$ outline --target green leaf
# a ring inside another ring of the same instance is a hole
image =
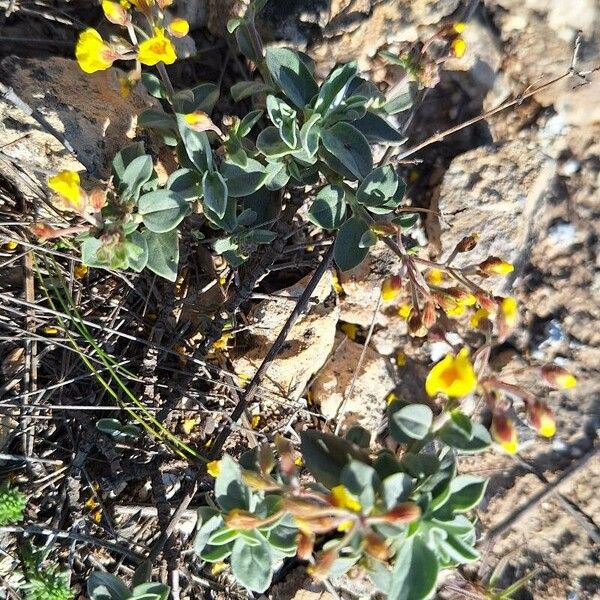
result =
[[[321,131],[320,123],[321,116],[317,113],[315,113],[304,123],[300,131],[300,139],[302,147],[309,157],[313,157],[317,153]]]
[[[390,166],[381,166],[370,172],[360,185],[357,191],[356,196],[358,202],[366,206],[380,206],[394,196],[398,188],[398,177],[394,168]]]
[[[153,74],[143,70],[141,77],[142,83],[150,95],[156,98],[161,99],[167,99],[167,93],[165,88],[160,78]]]
[[[358,448],[346,440],[335,435],[314,430],[308,430],[301,433],[301,451],[307,468],[317,481],[330,488],[340,483],[340,478],[343,468],[353,459],[366,461],[366,455]]]
[[[215,171],[212,172],[208,171],[204,174],[202,185],[203,186],[204,206],[209,208],[212,211],[220,218],[224,217],[227,207],[228,192],[226,183],[221,174]]]
[[[416,478],[421,479],[428,477],[436,473],[440,466],[439,460],[432,454],[406,454],[401,461],[402,465],[410,475]]]
[[[451,480],[450,485],[450,494],[442,507],[442,514],[450,514],[458,512],[465,512],[479,504],[484,495],[487,484],[486,480],[470,475],[460,475]]]
[[[408,138],[402,134],[393,127],[383,118],[371,112],[367,111],[364,116],[353,123],[354,127],[364,135],[368,142],[373,143],[392,145],[401,145],[405,143]]]
[[[160,110],[152,109],[145,109],[138,117],[138,126],[149,129],[155,129],[161,131],[177,131],[177,123],[176,118]]]
[[[435,590],[439,567],[436,555],[418,535],[405,540],[396,556],[388,600],[424,600],[432,596]]]
[[[232,163],[225,161],[221,164],[220,171],[224,178],[227,184],[229,196],[236,198],[250,195],[259,189],[267,178],[267,174],[264,166],[257,161],[249,158],[246,167],[242,168]]]
[[[418,84],[413,81],[406,81],[405,88],[401,93],[390,99],[383,105],[382,110],[388,114],[393,115],[411,108],[415,100],[418,89]]]
[[[389,592],[392,582],[392,572],[386,564],[377,560],[371,559],[366,567],[367,572],[374,584],[377,590],[387,596]]]
[[[265,187],[270,190],[277,190],[283,188],[288,183],[290,176],[287,170],[286,164],[282,162],[273,162],[268,164],[266,168],[267,174],[267,178],[265,181]]]
[[[97,257],[97,251],[103,247],[103,242],[99,239],[91,237],[84,239],[81,245],[81,255],[83,264],[87,266],[96,267],[106,267],[105,263],[99,261]]]
[[[166,233],[157,233],[147,230],[143,232],[148,248],[148,259],[147,266],[152,272],[173,282],[176,280],[179,257],[179,248],[177,231],[173,230]]]
[[[463,563],[472,562],[479,559],[479,553],[470,545],[464,542],[459,538],[453,535],[448,535],[445,539],[439,541],[439,545],[441,548],[452,560],[462,564]]]
[[[413,488],[412,478],[405,473],[397,472],[385,478],[382,483],[383,495],[386,507],[389,511],[402,502],[408,499]]]
[[[278,129],[273,126],[269,126],[260,132],[257,138],[256,145],[259,151],[269,158],[269,159],[282,157],[291,153],[292,149],[283,140]]]
[[[262,61],[263,57],[263,45],[260,36],[257,34],[255,25],[247,19],[243,19],[239,24],[235,31],[235,36],[240,52],[254,63],[258,63]]]
[[[176,193],[187,201],[198,199],[202,194],[201,180],[198,173],[186,168],[174,171],[167,180],[166,184],[166,188]]]
[[[206,545],[203,550],[199,552],[199,556],[202,560],[213,563],[222,561],[230,555],[232,551],[233,544],[225,544],[217,546]]]
[[[244,99],[253,95],[270,93],[273,91],[270,85],[257,81],[241,81],[231,86],[230,91],[231,95],[235,102],[239,102]]]
[[[193,98],[192,108],[188,112],[202,111],[206,113],[211,113],[219,97],[219,89],[217,85],[213,83],[203,83],[192,88]]]
[[[177,120],[178,129],[183,143],[183,148],[187,156],[193,165],[202,173],[212,167],[212,152],[206,131],[199,132],[194,130],[189,127],[181,115],[178,115]]]
[[[360,447],[368,450],[370,446],[371,438],[371,434],[368,430],[363,427],[359,425],[354,425],[346,432],[344,437],[349,441],[354,444]]]
[[[364,179],[371,171],[373,164],[371,151],[368,143],[364,136],[353,126],[344,122],[339,122],[332,127],[323,130],[321,134],[321,140],[326,150],[333,155],[356,177],[360,180]]]
[[[244,118],[241,121],[238,128],[238,135],[242,137],[248,135],[254,126],[262,116],[265,112],[261,110],[255,110],[246,114]]]
[[[166,600],[170,592],[170,588],[163,584],[156,582],[145,582],[134,587],[131,593],[129,600]]]
[[[119,191],[124,200],[137,199],[143,185],[152,177],[153,171],[153,164],[151,156],[147,155],[143,155],[131,161],[123,173],[122,178],[119,184]]]
[[[288,527],[283,525],[279,525],[267,532],[267,539],[270,545],[275,548],[280,552],[287,556],[295,556],[297,549],[297,541],[298,529],[294,527]]]
[[[137,142],[124,148],[116,154],[112,162],[112,173],[117,184],[121,182],[125,171],[128,165],[135,159],[144,155],[145,151],[144,144],[141,142]]]
[[[368,253],[368,249],[359,246],[363,234],[369,229],[367,223],[356,217],[351,217],[342,225],[337,234],[334,244],[334,259],[339,268],[343,271],[349,270],[359,265],[364,259]]]
[[[215,486],[214,490],[217,503],[223,511],[227,511],[237,509],[249,510],[250,493],[247,487],[243,482],[241,476],[241,470],[239,466],[229,455],[225,454],[220,462],[220,471],[215,481]]]
[[[289,148],[293,149],[297,147],[299,132],[296,119],[297,115],[296,111],[290,107],[287,103],[273,95],[268,95],[266,102],[266,106],[270,119],[277,128],[281,138]]]
[[[135,255],[131,252],[129,252],[129,266],[137,272],[141,272],[147,264],[148,260],[148,248],[146,239],[139,231],[134,231],[127,237],[127,241],[139,248],[140,252]]]
[[[144,195],[140,197],[138,205],[138,212],[142,215],[144,223],[148,229],[156,233],[164,233],[170,231],[176,227],[190,211],[190,207],[185,198],[170,190],[158,190]]]
[[[341,473],[340,478],[341,483],[348,489],[348,491],[358,498],[362,507],[362,511],[366,514],[370,513],[375,503],[375,491],[379,484],[379,480],[375,470],[370,466],[358,460],[351,460],[344,468]]]
[[[94,570],[88,579],[87,584],[87,594],[91,600],[127,600],[130,595],[130,591],[120,579],[109,573]]]
[[[233,541],[239,537],[239,531],[234,529],[230,529],[226,526],[220,529],[219,529],[212,533],[208,539],[208,544],[213,545],[220,545],[227,544]]]
[[[319,191],[308,212],[308,217],[309,221],[318,226],[328,230],[334,230],[341,226],[346,215],[345,193],[343,187],[334,185],[326,185]]]
[[[298,54],[293,50],[285,48],[275,48],[271,47],[266,50],[266,65],[273,79],[278,86],[297,108],[302,109],[309,104],[311,100],[318,92],[318,87],[313,77]]]
[[[430,408],[423,404],[410,404],[394,412],[390,416],[390,427],[392,424],[396,427],[405,435],[412,439],[419,440],[424,438],[428,433],[432,423],[433,418],[433,414]]]
[[[205,548],[212,533],[220,529],[223,525],[223,519],[218,510],[210,507],[201,507],[198,511],[198,517],[197,530],[194,542],[194,553],[199,554]]]
[[[249,590],[260,593],[264,592],[269,586],[271,582],[273,572],[272,567],[272,559],[269,544],[260,534],[256,534],[256,539],[260,542],[256,545],[250,546],[245,539],[237,539],[234,544],[231,556],[231,563],[232,571],[237,581]]]
[[[372,230],[368,229],[361,237],[359,244],[359,248],[369,248],[375,245],[378,241],[378,236]]]
[[[357,65],[355,61],[334,69],[321,86],[317,99],[313,108],[321,114],[326,115],[337,108],[341,104],[352,81],[357,74]]]
[[[484,426],[476,422],[472,422],[472,431],[470,437],[464,428],[460,426],[453,420],[446,423],[438,432],[439,438],[449,446],[465,454],[480,452],[490,447],[492,442],[489,432]]]

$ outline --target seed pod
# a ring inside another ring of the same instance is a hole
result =
[[[380,536],[370,532],[365,538],[364,543],[364,549],[366,553],[379,560],[384,561],[388,559],[389,555],[389,549],[385,539]]]
[[[458,253],[462,253],[467,252],[473,250],[476,246],[480,237],[480,233],[474,233],[470,235],[463,238],[456,246],[454,251]]]

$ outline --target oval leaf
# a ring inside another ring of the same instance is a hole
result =
[[[327,185],[320,190],[310,208],[308,212],[308,219],[314,224],[328,230],[334,230],[341,226],[344,220],[346,213],[346,204],[344,200],[345,194],[344,190],[341,186]]]
[[[202,183],[203,187],[204,205],[214,212],[220,218],[224,217],[227,207],[227,203],[228,193],[227,184],[219,172],[205,172]]]
[[[318,87],[313,77],[297,53],[291,49],[283,48],[267,48],[265,58],[267,67],[272,77],[275,82],[289,99],[295,104],[297,108],[303,109],[317,93]]]
[[[331,127],[322,131],[321,138],[323,144],[326,150],[333,155],[355,176],[362,181],[372,170],[373,163],[371,151],[368,143],[364,136],[354,127],[348,123],[340,122]]]
[[[272,559],[269,544],[263,536],[256,532],[255,537],[258,542],[256,545],[250,545],[246,539],[241,538],[236,540],[233,546],[231,557],[231,565],[233,573],[237,581],[246,588],[255,592],[262,593],[268,588],[271,582],[273,572],[272,567]]]
[[[343,271],[349,270],[359,265],[364,259],[368,252],[368,248],[361,248],[359,244],[365,232],[369,229],[366,223],[356,217],[351,217],[341,226],[336,237],[334,245],[334,255],[335,261],[339,268]]]

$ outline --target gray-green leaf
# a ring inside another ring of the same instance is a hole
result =
[[[266,65],[274,81],[297,108],[303,109],[318,92],[318,87],[313,77],[297,53],[291,49],[283,48],[268,48],[266,51]]]
[[[308,212],[308,219],[314,224],[328,230],[334,230],[341,226],[346,215],[346,204],[344,199],[345,195],[344,189],[340,186],[332,185],[327,185],[322,188],[317,195]]]
[[[338,122],[333,127],[322,130],[321,139],[325,149],[333,155],[356,177],[360,180],[364,179],[372,170],[373,163],[371,151],[368,143],[364,136],[354,127],[348,123],[342,122]]]
[[[214,212],[220,218],[224,217],[227,207],[228,190],[226,182],[220,173],[207,171],[204,175],[202,183],[203,187],[204,205]]]
[[[340,228],[337,234],[334,245],[334,259],[339,268],[343,271],[349,270],[359,265],[364,259],[368,252],[368,248],[361,248],[359,245],[363,235],[368,229],[368,225],[360,219],[356,217],[350,217]]]
[[[231,565],[234,576],[239,583],[248,589],[259,593],[264,592],[269,586],[271,582],[273,572],[272,567],[272,559],[269,544],[263,536],[256,532],[257,545],[251,545],[244,539],[237,539],[234,544],[231,556]]]

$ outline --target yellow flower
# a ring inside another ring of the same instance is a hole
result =
[[[59,332],[58,328],[51,326],[45,326],[42,330],[42,332],[46,335],[57,335]]]
[[[495,414],[492,419],[491,432],[493,438],[507,453],[512,455],[516,453],[518,449],[518,441],[517,432],[513,422],[507,418],[505,414]]]
[[[462,58],[466,51],[467,45],[465,40],[461,37],[457,37],[451,44],[451,52],[454,57],[458,58]]]
[[[14,251],[18,246],[18,243],[12,240],[11,240],[7,242],[6,242],[3,247],[6,250],[10,252]]]
[[[222,572],[227,566],[227,564],[223,561],[218,561],[220,562],[213,563],[210,570],[212,575],[216,576]]]
[[[220,473],[220,460],[216,460],[209,462],[207,465],[207,473],[214,477],[218,477]]]
[[[229,341],[233,336],[233,334],[231,333],[224,333],[213,345],[213,349],[218,350],[223,350],[227,349]]]
[[[409,304],[405,303],[400,306],[398,310],[398,315],[402,318],[407,320],[410,315],[411,311],[411,307]]]
[[[501,299],[500,305],[500,309],[504,322],[509,329],[513,329],[516,325],[518,320],[518,303],[514,298],[510,297],[506,297]]]
[[[355,521],[351,520],[345,520],[340,523],[337,527],[337,531],[340,532],[346,532],[350,530],[353,526]]]
[[[464,22],[457,22],[453,24],[453,29],[456,33],[460,34],[464,32],[466,25]]]
[[[130,7],[131,9],[131,4],[129,0],[120,0],[119,4],[125,9],[128,10]]]
[[[60,172],[56,175],[48,179],[48,184],[51,190],[58,194],[64,200],[66,200],[67,207],[77,211],[81,210],[81,199],[82,195],[80,185],[80,178],[77,172],[64,170]]]
[[[136,82],[130,79],[130,78],[126,76],[118,78],[119,90],[121,97],[128,98],[132,90],[135,86]]]
[[[138,50],[138,59],[143,65],[153,66],[160,62],[170,65],[174,63],[177,58],[174,45],[170,39],[165,36],[163,29],[155,28],[155,35],[140,43]]]
[[[332,286],[335,292],[339,295],[343,294],[344,292],[342,285],[340,284],[338,276],[335,273],[332,277]]]
[[[475,329],[479,327],[480,322],[484,319],[488,319],[490,315],[489,311],[483,308],[479,308],[471,317],[470,322],[471,327]]]
[[[92,73],[110,68],[115,60],[118,58],[118,54],[104,41],[98,32],[92,28],[88,28],[81,33],[76,44],[75,55],[80,68],[87,73]]]
[[[184,345],[180,344],[181,345],[177,345],[173,348],[178,355],[178,360],[181,365],[183,365],[187,364],[187,349]]]
[[[186,36],[189,32],[190,27],[188,21],[182,18],[175,18],[169,23],[168,28],[169,33],[173,36],[179,38]]]
[[[253,415],[251,419],[251,426],[254,430],[255,429],[259,426],[261,419],[261,415]]]
[[[353,341],[356,339],[359,328],[356,324],[350,323],[343,323],[339,328],[347,335],[349,339]]]
[[[386,396],[385,400],[388,405],[397,400],[398,400],[398,397],[396,393],[392,391]]]
[[[439,286],[443,283],[444,279],[444,272],[438,269],[431,269],[427,275],[427,282],[432,285]]]
[[[362,507],[358,499],[351,493],[348,490],[345,486],[340,484],[331,489],[330,500],[333,505],[339,508],[344,508],[354,512],[360,512]]]
[[[482,272],[488,275],[498,275],[502,276],[514,271],[514,265],[500,258],[496,257],[489,257],[477,266]]]
[[[89,511],[96,509],[99,505],[94,496],[90,496],[85,502],[83,507]]]
[[[302,467],[304,464],[304,462],[302,456],[298,455],[294,460],[294,464],[298,467]]]
[[[198,423],[198,420],[195,418],[188,418],[184,420],[182,424],[182,428],[185,434],[189,435],[191,433]]]
[[[79,264],[74,267],[74,277],[77,279],[82,279],[86,275],[88,271],[88,267],[82,264]]]
[[[463,315],[465,311],[465,305],[464,301],[457,301],[454,306],[450,307],[445,310],[445,314],[449,317],[458,317]]]
[[[96,524],[100,523],[100,522],[102,518],[102,508],[98,507],[98,508],[90,513],[91,518]]]
[[[399,367],[404,367],[406,364],[406,354],[401,351],[396,354],[396,365]]]
[[[467,348],[462,348],[456,356],[449,354],[432,368],[427,377],[425,387],[428,395],[433,396],[440,392],[452,397],[463,397],[473,392],[477,384],[477,379],[471,362],[469,358],[469,352]]]
[[[396,298],[400,292],[401,288],[401,280],[398,275],[394,275],[385,279],[382,285],[381,292],[381,297],[384,302],[390,301]]]
[[[118,25],[125,26],[129,23],[130,17],[125,7],[124,7],[118,2],[107,0],[102,0],[102,9],[107,20],[112,23]]]

